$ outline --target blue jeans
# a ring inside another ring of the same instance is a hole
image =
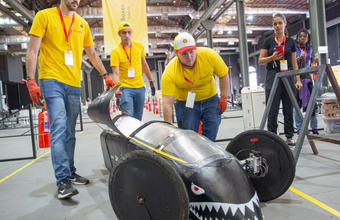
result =
[[[81,87],[73,87],[52,79],[43,79],[40,80],[43,97],[46,103],[46,106],[51,126],[51,157],[56,179],[57,186],[59,186],[61,180],[70,178],[71,174],[75,172],[74,160],[75,142],[76,144],[75,131],[76,122],[80,109],[80,105]]]
[[[294,116],[296,128],[298,130],[302,129],[301,128],[302,124],[295,110],[295,107],[294,110]],[[317,129],[318,122],[317,121],[316,112],[314,116],[311,116],[311,118],[310,125],[312,129]]]
[[[219,110],[217,109],[219,100],[218,94],[208,99],[201,101],[194,101],[194,108],[185,107],[186,101],[180,101],[176,100],[175,105],[176,116],[178,125],[179,128],[192,130],[198,132],[200,121],[202,122],[202,134],[208,138],[212,141],[215,141],[221,120],[221,115],[219,115]]]
[[[124,114],[127,115],[134,117],[139,120],[142,120],[145,98],[145,87],[137,88],[133,88],[123,87],[119,90],[122,91],[121,98],[121,103]]]

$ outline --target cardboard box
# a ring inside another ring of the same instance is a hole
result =
[[[322,99],[322,113],[324,117],[340,117],[340,107],[339,103],[337,99]]]

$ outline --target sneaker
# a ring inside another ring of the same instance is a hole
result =
[[[291,138],[289,140],[288,137],[286,141],[287,145],[291,146],[295,146],[296,142],[295,140]]]
[[[89,184],[89,180],[75,173],[73,173],[70,178],[69,180],[74,184],[80,185],[84,185]]]
[[[68,180],[62,180],[58,188],[58,198],[62,199],[71,197],[72,196],[77,195],[79,193],[77,189],[73,188],[70,181]]]
[[[318,129],[312,129],[312,133],[318,135],[319,135]]]

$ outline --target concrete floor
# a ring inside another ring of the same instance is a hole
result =
[[[101,150],[99,136],[102,130],[85,115],[84,120],[84,132],[77,132],[77,142],[75,158],[77,173],[90,179],[90,184],[85,186],[76,186],[80,193],[69,200],[58,200],[57,195],[57,190],[50,157],[49,149],[38,149],[37,154],[40,158],[6,162],[0,162],[0,219],[23,219],[27,220],[44,219],[94,219],[98,220],[117,219],[111,207],[108,192],[109,171],[105,168]],[[309,144],[305,140],[297,165],[295,178],[290,190],[280,197],[270,202],[261,203],[262,212],[266,220],[308,219],[319,220],[340,219],[340,145],[318,141],[314,141],[319,151],[319,155],[313,155]],[[11,138],[0,138],[0,160],[9,158],[28,157],[32,155],[31,141],[30,136]],[[229,118],[236,116],[242,116],[242,111],[236,111],[229,108],[223,115],[229,119],[223,119],[219,131],[217,140],[231,138],[243,131],[243,118]],[[0,136],[20,135],[26,133],[30,128],[0,130]],[[145,111],[143,121],[156,120],[162,120],[158,115]],[[319,135],[340,139],[340,134],[326,134],[322,130]],[[319,129],[325,126],[319,114]],[[217,142],[224,149],[229,142]],[[279,131],[283,131],[282,124]]]

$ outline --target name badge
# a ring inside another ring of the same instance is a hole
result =
[[[287,60],[280,60],[280,70],[283,71],[288,71],[288,65]]]
[[[196,94],[192,92],[188,92],[188,94],[186,102],[186,107],[191,108],[193,108],[194,107],[195,97]]]
[[[65,65],[68,66],[73,66],[74,64],[73,55],[72,51],[64,50]]]
[[[135,69],[131,67],[128,69],[128,78],[129,78],[133,79],[135,76]]]

